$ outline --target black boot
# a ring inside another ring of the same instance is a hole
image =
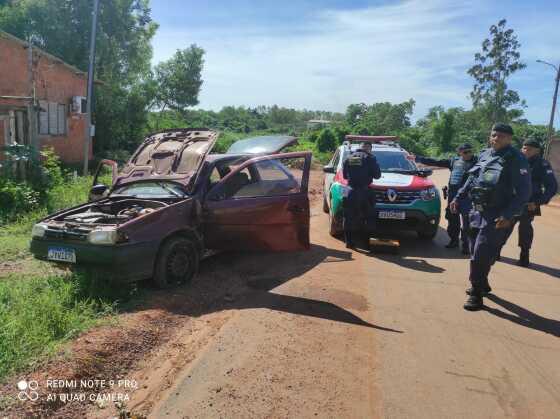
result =
[[[522,249],[520,255],[518,263],[519,266],[525,267],[529,267],[530,263],[529,256],[529,249]]]
[[[487,294],[491,293],[492,289],[489,285],[490,284],[486,284],[482,287],[482,291],[481,292],[483,296],[487,295]],[[465,291],[467,295],[473,295],[475,292],[474,288],[472,286]]]
[[[449,249],[455,248],[459,247],[459,241],[456,239],[451,239],[450,241],[445,247]]]
[[[468,244],[464,243],[462,245],[462,254],[465,255],[470,255],[470,248]]]
[[[483,307],[483,299],[480,293],[476,292],[478,293],[473,293],[473,295],[470,295],[464,305],[464,309],[470,311],[477,311],[482,309]]]

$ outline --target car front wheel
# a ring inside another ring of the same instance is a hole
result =
[[[156,263],[153,280],[157,287],[162,288],[168,288],[183,284],[191,281],[198,271],[200,256],[196,246],[193,241],[186,237],[173,237],[163,244],[159,253]]]

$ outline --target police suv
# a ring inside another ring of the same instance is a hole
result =
[[[330,217],[330,235],[337,236],[342,233],[342,200],[347,194],[349,186],[347,180],[343,178],[343,163],[353,151],[357,150],[362,142],[372,142],[373,152],[381,169],[382,175],[380,179],[374,179],[370,186],[375,196],[377,217],[376,230],[383,233],[399,230],[416,231],[421,239],[433,239],[437,233],[440,220],[441,204],[439,192],[435,185],[428,177],[432,174],[432,170],[420,169],[409,157],[409,153],[398,144],[398,137],[388,136],[369,136],[347,135],[344,144],[338,147],[329,163],[323,169],[325,174],[323,192],[323,209]]]

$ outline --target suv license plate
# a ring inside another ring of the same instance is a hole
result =
[[[403,211],[379,211],[379,213],[378,218],[383,219],[404,220],[406,217],[406,213]]]
[[[63,262],[72,263],[76,263],[76,259],[75,250],[73,249],[57,247],[49,247],[47,256],[48,260]]]

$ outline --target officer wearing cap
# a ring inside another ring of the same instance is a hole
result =
[[[535,216],[541,216],[540,206],[548,204],[557,192],[558,186],[550,163],[541,156],[541,144],[535,139],[528,139],[523,142],[522,153],[527,157],[529,164],[529,170],[531,175],[532,193],[527,204],[524,208],[520,217],[515,220],[519,221],[518,234],[518,244],[521,250],[518,265],[528,267],[530,263],[530,249],[532,244],[534,233],[532,223]],[[505,243],[513,231],[513,224],[504,240],[503,245]]]
[[[469,214],[470,228],[469,240],[471,253],[470,276],[471,287],[466,291],[469,296],[463,308],[473,311],[483,308],[483,296],[491,291],[488,281],[488,275],[504,237],[513,223],[515,217],[520,215],[531,194],[531,184],[528,161],[522,153],[511,146],[513,131],[511,126],[499,123],[493,126],[490,137],[490,147],[481,153],[477,163],[469,172],[469,178],[450,204],[450,209],[454,212],[459,211],[459,200],[470,195],[474,207]]]
[[[456,148],[458,156],[455,156],[450,159],[444,159],[440,160],[417,156],[415,156],[415,160],[420,163],[431,166],[447,168],[451,171],[448,186],[448,202],[452,202],[457,193],[467,180],[469,171],[476,163],[478,159],[473,153],[472,145],[465,143]],[[462,251],[465,255],[469,253],[468,237],[468,214],[471,208],[471,202],[468,196],[459,201],[459,210],[456,214],[451,212],[448,205],[445,214],[448,223],[447,232],[451,241],[446,246],[446,248],[455,248],[459,246],[459,238],[461,238],[462,247]]]
[[[343,177],[348,180],[349,187],[348,194],[343,200],[343,223],[346,245],[349,248],[353,248],[355,244],[354,241],[356,232],[361,232],[365,235],[369,234],[373,227],[375,222],[375,198],[374,194],[370,192],[369,187],[374,178],[378,180],[381,176],[381,171],[376,159],[372,152],[372,147],[371,143],[363,142],[359,149],[351,153],[345,161],[343,165]],[[367,240],[367,236],[362,238]]]

